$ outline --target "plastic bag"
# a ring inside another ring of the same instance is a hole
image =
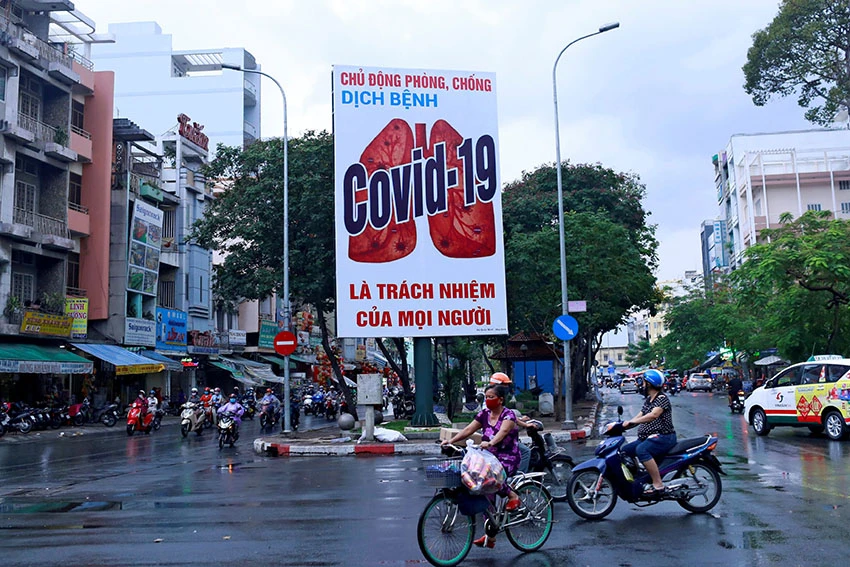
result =
[[[506,474],[504,468],[495,455],[485,450],[469,448],[462,461],[461,468],[461,479],[464,485],[474,494],[488,494],[497,492],[506,481]]]

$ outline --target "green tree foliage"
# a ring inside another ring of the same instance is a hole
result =
[[[654,365],[656,361],[656,352],[648,339],[642,338],[636,343],[628,345],[625,359],[627,363],[633,367],[638,368]]]
[[[762,106],[773,96],[783,97],[797,93],[799,106],[808,109],[805,115],[806,119],[816,124],[829,125],[837,111],[850,109],[850,3],[846,0],[783,0],[776,18],[764,29],[753,34],[753,44],[749,50],[747,63],[743,67],[746,81],[744,87],[757,106]]]
[[[762,231],[761,236],[771,241],[748,248],[744,265],[731,275],[738,292],[739,305],[756,313],[766,335],[772,339],[774,344],[783,356],[794,361],[803,360],[812,354],[831,353],[850,354],[850,221],[830,220],[830,213],[825,211],[809,211],[793,222],[788,214],[782,218],[784,224],[781,228]]]
[[[565,212],[565,230],[568,294],[570,300],[587,300],[587,312],[574,314],[579,322],[581,337],[572,341],[575,398],[584,394],[585,381],[577,378],[587,373],[586,358],[588,340],[598,351],[598,337],[624,322],[630,312],[640,309],[653,309],[660,298],[655,288],[654,269],[657,265],[655,227],[646,223],[648,215],[641,204],[646,190],[636,175],[617,173],[600,165],[562,165]],[[503,194],[503,206],[509,321],[510,334],[522,331],[551,335],[551,324],[561,313],[561,291],[556,170],[554,164],[543,166],[532,172],[525,172],[520,180],[507,185]]]

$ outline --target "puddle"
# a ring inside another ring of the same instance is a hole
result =
[[[718,540],[718,545],[726,549],[762,549],[766,546],[780,544],[784,543],[787,538],[780,530],[763,530],[761,531],[747,531],[742,534],[742,540],[740,544],[733,543],[727,540]]]
[[[35,503],[27,502],[4,502],[0,503],[0,512],[10,514],[31,514],[54,513],[94,512],[120,510],[123,509],[123,502],[99,501],[85,501],[83,502],[39,502]]]

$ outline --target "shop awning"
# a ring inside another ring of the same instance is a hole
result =
[[[765,366],[786,364],[788,363],[779,357],[774,355],[771,355],[760,359],[752,363],[759,366]]]
[[[87,374],[92,372],[93,368],[92,362],[67,350],[56,347],[24,344],[0,344],[0,373],[72,374]]]
[[[258,357],[270,363],[275,364],[281,367],[281,368],[285,368],[286,362],[284,358],[274,355],[261,355]],[[290,368],[294,367],[291,361],[290,363]],[[291,358],[295,358],[292,355]]]
[[[164,365],[115,345],[78,343],[72,343],[73,346],[99,359],[115,366],[115,375],[143,374],[160,372],[164,370]]]
[[[154,361],[162,363],[165,367],[166,370],[177,372],[181,372],[184,370],[182,364],[166,356],[154,351],[145,350],[139,352],[139,354]]]
[[[237,356],[221,358],[240,366],[243,372],[252,379],[256,381],[266,381],[276,383],[284,383],[284,377],[278,376],[273,372],[270,365],[257,362]]]
[[[290,355],[290,359],[293,361],[309,364],[313,364],[314,365],[319,363],[315,355],[306,356],[293,354],[294,355]]]
[[[208,361],[208,363],[225,371],[229,372],[234,379],[244,384],[252,386],[258,385],[258,382],[256,382],[249,377],[245,376],[241,370],[233,364],[228,362]]]

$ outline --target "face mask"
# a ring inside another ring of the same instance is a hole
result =
[[[497,398],[487,398],[489,399],[485,399],[485,403],[486,407],[490,410],[494,410],[498,408],[500,404],[500,400]]]
[[[236,398],[230,398],[230,403],[234,403],[236,402]]]

